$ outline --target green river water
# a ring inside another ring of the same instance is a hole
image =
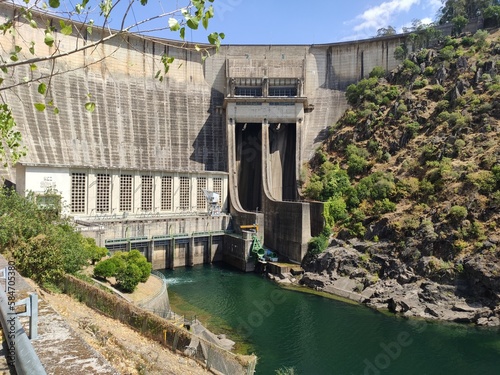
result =
[[[246,274],[222,265],[205,265],[197,267],[163,271],[168,280],[170,300],[174,310],[190,318],[195,316],[215,333],[224,333],[237,342],[237,350],[243,354],[254,353],[259,357],[256,374],[275,374],[275,370],[283,366],[294,367],[296,374],[306,375],[337,374],[375,375],[384,374],[450,374],[459,375],[500,374],[500,331],[496,329],[483,329],[462,325],[409,320],[381,313],[365,307],[320,296],[282,288],[256,274]]]

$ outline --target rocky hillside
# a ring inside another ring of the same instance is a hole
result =
[[[306,271],[303,283],[322,289],[346,279],[351,281],[348,289],[360,295],[366,303],[406,314],[494,325],[500,324],[500,173],[500,75],[498,69],[500,58],[500,31],[490,32],[480,31],[473,35],[463,35],[459,38],[445,38],[437,47],[420,49],[402,56],[400,66],[391,73],[375,68],[368,78],[350,86],[345,93],[352,107],[330,130],[330,135],[308,166],[303,191],[308,198],[325,201],[325,218],[332,231],[314,239],[303,265]],[[400,51],[411,50],[411,46],[403,46]]]

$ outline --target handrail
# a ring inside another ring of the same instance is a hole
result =
[[[21,325],[18,317],[15,311],[9,311],[9,302],[5,291],[0,286],[0,320],[7,343],[8,347],[8,353],[7,357],[9,363],[14,363],[17,374],[22,375],[46,375],[46,372],[37,355],[24,329]]]

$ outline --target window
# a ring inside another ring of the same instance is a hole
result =
[[[172,210],[172,177],[170,176],[162,176],[161,181],[161,210],[163,210],[167,211]]]
[[[85,213],[86,189],[86,173],[72,173],[71,184],[71,213]]]
[[[190,208],[190,179],[187,177],[180,177],[180,209],[183,210],[189,210]]]
[[[197,188],[198,186],[197,195],[197,208],[200,209],[206,209],[207,207],[207,201],[204,193],[203,190],[207,188],[207,179],[204,177],[200,177],[198,178],[197,179]]]
[[[99,213],[105,213],[110,211],[110,174],[97,174],[97,183],[96,206],[96,211]]]
[[[141,176],[142,187],[141,192],[141,210],[144,211],[152,211],[153,207],[153,177],[151,176]]]
[[[222,209],[222,178],[214,178],[213,181],[213,191],[218,194],[219,194],[219,201],[218,203],[221,207]]]
[[[261,97],[262,95],[262,87],[236,87],[235,90],[235,96],[244,96],[257,97]]]
[[[119,207],[120,211],[124,212],[128,212],[132,211],[132,175],[120,175],[120,196]]]
[[[297,88],[295,87],[270,87],[269,90],[269,96],[282,97],[293,97],[297,96]]]

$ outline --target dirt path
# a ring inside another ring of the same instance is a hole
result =
[[[123,375],[141,374],[183,374],[210,374],[195,361],[173,353],[156,342],[146,338],[137,332],[115,320],[107,317],[89,308],[85,305],[64,294],[55,294],[46,292],[33,285],[43,300],[47,301],[50,306],[59,313],[82,338],[91,346],[100,353]],[[151,298],[161,287],[163,281],[151,276],[147,283],[141,284],[133,295],[127,295],[133,300],[137,302]]]

